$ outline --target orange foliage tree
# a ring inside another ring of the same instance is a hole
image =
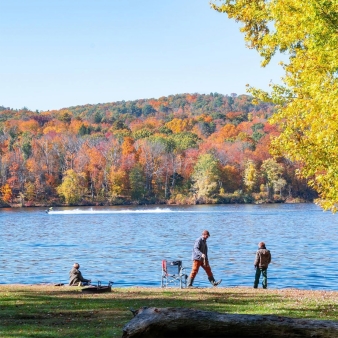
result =
[[[13,195],[12,190],[9,184],[8,183],[1,187],[0,186],[0,191],[2,195],[2,200],[7,203],[10,203],[12,201]]]

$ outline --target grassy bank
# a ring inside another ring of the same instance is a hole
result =
[[[114,288],[111,293],[101,294],[83,294],[79,289],[68,287],[44,286],[1,285],[0,290],[0,334],[1,338],[26,337],[121,337],[123,326],[133,317],[128,308],[138,309],[143,306],[168,307],[184,307],[221,312],[248,314],[273,314],[287,317],[337,320],[338,302],[338,292],[308,291],[290,289],[278,290],[268,290],[245,288],[215,288],[193,289],[127,288]]]

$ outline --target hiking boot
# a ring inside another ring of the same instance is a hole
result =
[[[212,276],[210,277],[208,277],[208,279],[213,286],[218,286],[222,281],[222,279],[218,281],[215,281],[214,277]]]
[[[189,277],[187,280],[187,287],[193,287],[194,278]]]

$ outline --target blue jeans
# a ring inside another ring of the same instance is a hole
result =
[[[267,287],[267,268],[258,268],[257,266],[256,271],[254,284],[254,288],[257,288],[259,283],[260,276],[262,273],[263,278],[262,283],[263,288],[266,289]]]

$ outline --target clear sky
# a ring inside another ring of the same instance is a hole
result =
[[[184,93],[205,93],[216,92],[224,94],[245,94],[247,83],[266,90],[271,80],[278,84],[283,73],[276,58],[265,68],[260,67],[261,60],[257,52],[246,48],[243,36],[239,31],[239,26],[225,15],[211,9],[208,0],[15,0],[4,1],[0,2],[0,24],[0,105],[13,108],[27,107],[32,110],[49,110],[78,105],[158,97]]]

